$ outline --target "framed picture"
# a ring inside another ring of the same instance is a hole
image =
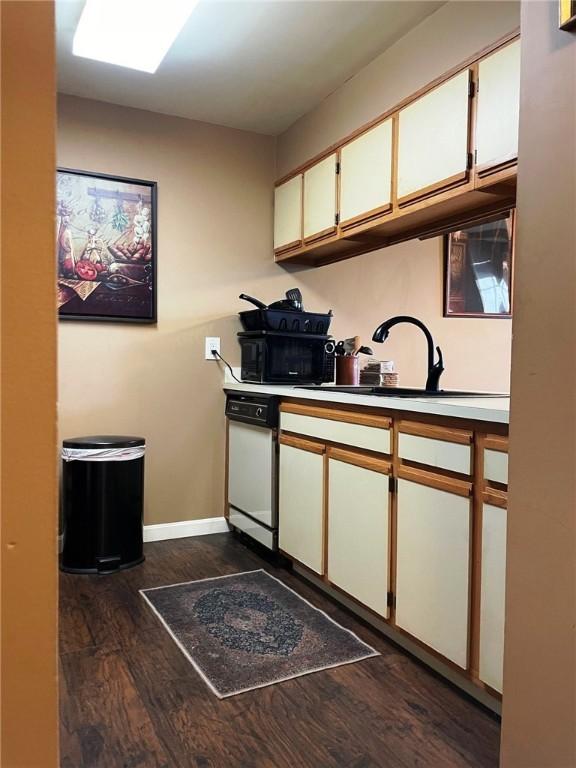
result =
[[[444,317],[475,317],[510,318],[512,313],[512,288],[515,212],[511,211],[444,236]]]
[[[157,319],[156,296],[157,250],[157,185],[153,182],[68,169],[57,169],[57,219],[56,239],[59,318],[63,320],[83,320],[116,322],[155,323]]]
[[[559,0],[559,28],[566,30],[571,30],[576,28],[576,0]]]

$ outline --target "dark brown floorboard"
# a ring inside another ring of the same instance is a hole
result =
[[[108,577],[61,575],[61,768],[494,768],[498,765],[499,725],[495,718],[391,643],[290,572],[270,565],[228,533],[147,544],[145,564]],[[263,567],[381,652],[382,656],[310,675],[223,700],[214,697],[138,594],[138,589],[228,574]]]

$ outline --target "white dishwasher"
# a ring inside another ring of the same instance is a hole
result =
[[[272,550],[277,550],[278,515],[278,397],[271,395],[249,395],[227,391],[226,414],[228,421],[228,507],[230,525]]]

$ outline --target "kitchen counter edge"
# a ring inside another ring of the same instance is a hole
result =
[[[249,384],[224,382],[223,390],[247,394],[267,394],[276,395],[284,399],[286,398],[352,405],[402,411],[505,424],[509,424],[509,398],[480,397],[476,398],[443,398],[439,399],[429,398],[422,399],[340,393],[326,390],[319,386],[317,390],[310,390],[284,385]]]

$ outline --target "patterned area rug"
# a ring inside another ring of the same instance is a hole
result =
[[[335,622],[263,569],[232,575],[143,590],[141,593],[185,655],[217,697],[224,698],[314,672],[362,660],[379,654],[355,635]]]

